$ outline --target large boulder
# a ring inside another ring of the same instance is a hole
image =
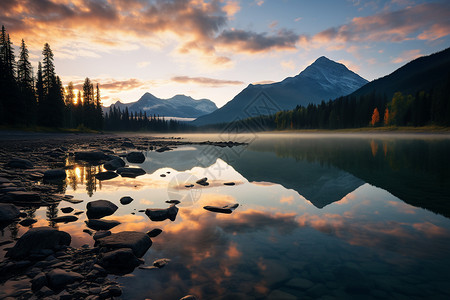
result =
[[[14,204],[6,203],[0,203],[0,223],[7,222],[9,222],[13,220],[19,216],[20,215],[20,211],[19,210]]]
[[[5,166],[5,167],[23,169],[31,169],[34,167],[31,161],[30,161],[26,159],[16,158],[12,158]]]
[[[167,219],[170,219],[171,221],[175,221],[178,211],[178,209],[173,203],[169,208],[165,209],[146,209],[145,214],[153,221],[163,221]]]
[[[29,230],[19,239],[13,247],[9,249],[5,256],[13,259],[17,259],[24,258],[34,253],[38,253],[44,250],[50,250],[55,251],[59,250],[63,246],[69,246],[71,242],[71,236],[66,232],[62,231],[49,227],[37,227]]]
[[[129,231],[122,231],[124,232],[115,233],[97,240],[98,246],[108,249],[130,248],[133,252],[136,257],[142,257],[152,245],[152,242],[150,238],[147,234],[141,232]]]
[[[120,225],[121,223],[117,221],[113,220],[105,220],[92,219],[85,221],[86,225],[90,228],[94,230],[109,230],[116,226]]]
[[[112,157],[114,158],[108,161],[103,165],[105,169],[109,171],[113,171],[117,170],[117,169],[125,166],[125,162],[119,157]]]
[[[50,288],[57,291],[57,290],[61,290],[65,288],[68,284],[74,283],[76,281],[81,281],[85,277],[78,273],[70,271],[66,271],[62,269],[57,268],[50,271],[47,275],[47,281]]]
[[[116,250],[102,254],[102,255],[99,261],[100,265],[111,273],[116,274],[125,274],[130,273],[138,266],[144,262],[140,259],[135,256],[133,252],[130,248],[121,248]]]
[[[145,161],[145,157],[143,153],[141,152],[129,152],[126,157],[128,162],[133,163],[139,163],[139,164],[144,162]]]
[[[87,210],[86,214],[89,219],[99,219],[105,216],[108,216],[113,214],[118,208],[115,204],[107,200],[95,200],[97,201],[92,201],[88,203],[87,204]]]
[[[66,173],[64,169],[53,169],[45,171],[43,176],[44,180],[64,180],[66,177]]]

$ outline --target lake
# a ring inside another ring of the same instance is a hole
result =
[[[190,293],[201,299],[313,299],[319,298],[366,299],[450,299],[450,139],[447,135],[353,134],[254,134],[241,135],[209,135],[191,134],[177,135],[185,140],[202,141],[233,140],[249,144],[232,147],[221,147],[195,144],[182,146],[166,152],[144,151],[146,159],[143,164],[129,164],[143,168],[147,174],[134,178],[116,178],[99,182],[93,175],[103,170],[101,166],[81,165],[67,158],[67,179],[61,191],[83,201],[80,205],[62,202],[56,207],[40,208],[33,213],[38,221],[33,227],[52,225],[72,234],[72,246],[93,245],[93,237],[84,232],[86,216],[81,213],[79,221],[65,224],[48,221],[52,217],[64,215],[59,208],[70,206],[78,210],[86,210],[86,202],[105,198],[115,203],[119,208],[114,215],[104,218],[121,222],[112,232],[129,230],[145,232],[159,227],[164,232],[152,239],[154,243],[144,257],[147,266],[160,257],[170,259],[169,263],[162,269],[138,269],[117,279],[123,288],[123,299],[178,299]],[[152,222],[142,211],[148,208],[166,208],[170,199],[181,200],[176,221]],[[222,206],[236,203],[240,205],[229,215],[204,210],[205,205]],[[3,235],[19,236],[29,228],[18,226],[14,229],[6,228]],[[135,199],[129,205],[122,205],[119,201],[125,195]],[[208,177],[209,186],[197,185],[195,180]],[[124,149],[110,149],[120,154]],[[233,181],[233,186],[223,185]]]

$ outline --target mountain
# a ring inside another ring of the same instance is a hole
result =
[[[348,69],[342,64],[333,61],[323,56],[322,56],[295,77],[289,77],[280,82],[269,84],[261,84],[255,85],[251,84],[243,90],[230,101],[221,108],[207,115],[198,118],[191,124],[198,125],[202,125],[229,122],[238,119],[243,119],[260,115],[269,115],[281,110],[286,110],[291,109],[299,105],[307,105],[310,103],[319,103],[323,100],[333,99],[353,92],[368,82],[368,81]]]
[[[353,92],[351,96],[360,96],[367,95],[373,92],[379,95],[386,95],[387,99],[391,99],[395,92],[401,92],[404,94],[414,94],[419,91],[429,91],[443,84],[449,80],[450,72],[450,47],[437,53],[420,57],[410,62],[388,75],[373,81]]]
[[[168,117],[191,118],[196,118],[203,115],[208,114],[218,109],[212,100],[204,99],[197,100],[185,95],[177,95],[168,99],[161,99],[156,97],[150,93],[146,92],[137,102],[125,103],[118,101],[110,106],[119,108],[123,111],[127,107],[130,112],[147,112],[147,115],[158,115]],[[108,112],[110,107],[105,107],[104,111]]]

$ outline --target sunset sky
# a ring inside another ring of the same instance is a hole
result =
[[[342,63],[366,79],[371,80],[386,75],[414,58],[442,50],[450,46],[450,0],[430,1],[396,0],[389,1],[343,0],[310,1],[304,0],[74,0],[0,0],[0,23],[5,26],[16,47],[23,38],[28,46],[33,66],[36,72],[44,43],[48,42],[54,52],[56,71],[65,84],[72,82],[79,84],[87,77],[101,85],[103,104],[108,105],[118,100],[125,102],[137,101],[144,92],[149,92],[160,98],[169,98],[177,94],[185,94],[197,99],[207,98],[222,106],[250,83],[272,82],[296,75],[321,55]]]

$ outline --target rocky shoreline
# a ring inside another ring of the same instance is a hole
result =
[[[71,237],[68,233],[49,227],[32,228],[36,220],[27,213],[27,208],[57,205],[63,201],[77,203],[71,196],[61,193],[58,183],[66,179],[65,169],[73,167],[68,161],[80,161],[97,165],[102,164],[107,171],[95,175],[98,180],[105,180],[119,176],[126,177],[135,177],[146,173],[140,168],[127,168],[124,159],[131,163],[142,163],[145,159],[141,151],[169,151],[177,146],[196,144],[226,147],[242,145],[234,142],[207,142],[194,143],[177,138],[167,139],[144,137],[132,137],[109,135],[57,135],[43,140],[34,138],[14,139],[7,138],[0,141],[0,228],[2,232],[5,227],[15,222],[30,229],[18,239],[3,241],[0,245],[6,252],[5,259],[0,253],[0,299],[120,299],[122,291],[118,283],[114,281],[113,276],[127,274],[143,263],[141,258],[152,245],[152,238],[157,236],[162,231],[156,228],[147,233],[129,231],[112,233],[108,230],[114,226],[101,218],[114,214],[114,203],[92,201],[86,204],[86,212],[74,210],[70,207],[64,207],[65,215],[51,218],[52,223],[77,221],[79,215],[86,213],[88,219],[86,232],[92,234],[95,241],[94,246],[84,245],[79,248],[70,247]],[[170,207],[162,210],[148,209],[146,213],[150,220],[174,219],[178,210],[175,203],[169,203]],[[166,259],[159,259],[150,266],[140,268],[161,268],[170,261]],[[124,199],[122,205],[130,203],[133,199]],[[195,299],[195,296],[188,295],[182,299]],[[113,149],[118,149],[120,153],[115,153]]]

